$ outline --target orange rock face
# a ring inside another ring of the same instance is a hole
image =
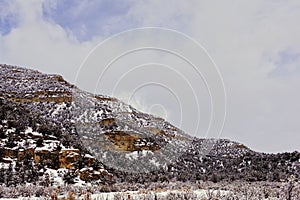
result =
[[[66,150],[61,150],[59,153],[59,167],[61,168],[65,168],[69,169],[73,168],[73,164],[78,160],[79,156],[79,150],[77,149],[64,149]]]

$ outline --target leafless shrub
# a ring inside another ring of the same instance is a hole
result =
[[[210,182],[199,182],[195,184],[187,182],[161,183],[150,183],[146,185],[123,183],[117,183],[113,185],[72,186],[72,185],[56,187],[58,186],[45,187],[34,185],[19,186],[13,187],[0,186],[0,198],[15,198],[22,197],[30,199],[30,197],[37,197],[40,199],[46,199],[57,200],[64,195],[63,199],[68,200],[77,199],[88,200],[92,200],[92,194],[97,194],[115,192],[114,199],[126,200],[131,199],[151,200],[180,199],[196,199],[211,200],[220,199],[224,200],[251,199],[271,199],[276,200],[287,199],[296,200],[300,199],[300,183],[295,179],[294,181],[279,183],[281,182],[254,182],[252,183],[239,181],[233,182],[220,182],[216,183]],[[205,191],[202,196],[197,193],[195,191],[200,189]],[[132,193],[127,191],[137,191]]]

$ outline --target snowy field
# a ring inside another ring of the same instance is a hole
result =
[[[48,199],[55,200],[133,200],[187,200],[206,200],[210,199],[219,200],[255,200],[259,199],[264,200],[282,200],[286,199],[295,200],[300,200],[300,185],[298,181],[295,182],[286,182],[282,183],[278,182],[255,182],[251,183],[247,182],[225,182],[221,183],[203,182],[197,184],[188,182],[164,183],[157,183],[148,185],[142,189],[140,185],[124,183],[118,185],[90,186],[81,187],[72,185],[59,187],[53,187],[27,186],[27,188],[22,187],[10,188],[0,187],[0,197],[6,196],[8,198],[0,198],[1,200],[44,200]]]
[[[155,191],[143,191],[139,192],[135,191],[121,192],[114,192],[94,194],[86,194],[78,196],[73,193],[69,193],[64,195],[58,195],[58,200],[69,200],[73,199],[84,200],[128,200],[126,199],[135,200],[152,200],[158,199],[156,200],[175,199],[189,199],[193,200],[193,199],[197,200],[204,199],[202,200],[209,199],[212,197],[220,199],[224,199],[227,195],[229,197],[230,192],[226,191],[208,190],[198,189],[200,190],[190,191],[169,190]],[[32,200],[45,199],[49,199],[49,197],[20,197],[18,198],[0,198],[2,200]]]

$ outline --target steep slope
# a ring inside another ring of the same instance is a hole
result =
[[[167,151],[171,150],[171,154],[177,154],[187,147],[192,138],[162,119],[158,118],[139,112],[130,106],[116,99],[99,95],[96,96],[82,91],[65,81],[61,76],[44,74],[31,70],[9,66],[1,66],[1,93],[3,97],[14,102],[19,103],[32,112],[37,113],[46,121],[51,121],[61,130],[67,132],[78,140],[94,154],[103,161],[106,160],[111,161],[112,158],[106,158],[100,157],[105,153],[101,150],[109,151],[109,156],[122,156],[126,159],[127,152],[139,152],[144,150],[153,152],[158,151]],[[143,159],[148,160],[148,155],[153,158],[152,154],[147,154]],[[132,166],[141,166],[133,164],[127,167],[132,171]],[[114,163],[113,167],[118,167],[118,164]],[[149,168],[158,166],[154,164]],[[111,165],[111,162],[106,163]],[[156,156],[161,154],[159,152]]]
[[[217,181],[223,179],[269,180],[285,179],[291,175],[299,177],[299,152],[274,155],[257,153],[238,143],[222,139],[205,139],[193,138],[164,120],[138,111],[132,107],[112,97],[91,94],[83,91],[67,82],[60,75],[47,75],[33,70],[7,65],[0,65],[0,92],[1,114],[0,118],[1,154],[1,173],[11,174],[10,176],[23,174],[19,182],[32,182],[38,179],[49,184],[49,177],[54,182],[64,181],[70,183],[86,181],[110,182],[119,181],[130,181],[139,182],[165,180],[210,180]],[[10,183],[11,177],[5,176],[2,182]]]

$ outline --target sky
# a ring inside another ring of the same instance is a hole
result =
[[[163,117],[187,132],[202,137],[209,126],[212,110],[209,95],[214,95],[214,88],[210,94],[204,84],[207,77],[196,76],[190,65],[170,53],[151,49],[131,53],[117,60],[101,78],[101,73],[104,69],[100,60],[107,55],[149,42],[159,45],[167,45],[171,49],[183,49],[189,57],[198,56],[200,71],[211,68],[218,69],[220,77],[215,82],[222,80],[226,93],[226,118],[223,130],[219,136],[240,142],[257,151],[270,152],[278,152],[300,150],[300,26],[300,2],[296,0],[237,1],[167,0],[140,0],[102,0],[96,1],[80,0],[30,0],[26,1],[16,0],[0,0],[0,62],[39,70],[46,73],[61,74],[67,80],[83,89],[101,94],[112,95],[129,102],[138,109]],[[147,32],[152,34],[139,35],[139,33],[106,41],[125,31],[146,27],[159,27],[168,32]],[[197,42],[203,49],[193,52],[192,46],[185,45],[192,41],[180,36],[185,35]],[[219,110],[217,101],[213,109]],[[208,82],[209,86],[213,88],[214,83]]]

